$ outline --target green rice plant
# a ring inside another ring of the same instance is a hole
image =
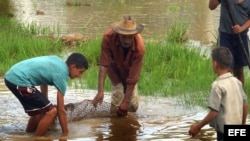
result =
[[[180,10],[180,6],[178,4],[174,4],[174,5],[167,6],[166,9],[167,12],[179,12]]]
[[[205,80],[203,77],[199,78],[201,73],[209,75],[205,78],[209,81],[213,78],[208,72],[207,74],[207,69],[211,67],[210,64],[210,60],[201,57],[198,50],[193,49],[189,46],[183,45],[178,44],[169,42],[169,43],[149,44],[146,43],[146,53],[144,58],[144,62],[141,77],[139,85],[144,88],[151,89],[150,91],[145,91],[145,89],[141,89],[142,93],[146,94],[157,93],[161,93],[166,96],[173,94],[178,94],[182,92],[191,91],[195,91],[203,89],[204,91],[201,81]],[[155,84],[151,88],[151,84]],[[206,87],[205,90],[209,90]],[[196,90],[193,89],[196,88]]]
[[[167,29],[166,34],[166,39],[164,39],[168,42],[171,42],[184,43],[188,40],[187,31],[188,27],[186,23],[185,25],[185,22],[181,21],[175,21],[171,26],[170,24],[170,28]]]
[[[1,63],[0,74],[2,75],[6,72],[9,67],[15,63],[24,59],[25,59],[37,56],[53,54],[58,54],[62,49],[62,43],[57,40],[52,39],[48,37],[41,37],[36,35],[39,34],[43,34],[46,32],[33,32],[37,29],[37,31],[45,31],[41,29],[42,27],[35,27],[37,26],[31,24],[28,27],[15,21],[13,21],[9,19],[4,17],[0,17],[0,35],[1,49],[0,47],[1,57],[0,55]],[[33,29],[31,30],[28,29]]]
[[[246,66],[244,69],[244,74],[245,78],[244,87],[243,85],[246,94],[248,97],[248,99],[250,98],[250,86],[249,88],[250,84],[250,71],[248,67]],[[247,103],[250,103],[250,100],[247,101],[249,102]]]

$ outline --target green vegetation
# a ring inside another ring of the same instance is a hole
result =
[[[193,105],[198,105],[205,106],[208,97],[211,84],[216,77],[212,70],[210,58],[200,54],[201,50],[194,48],[190,45],[186,44],[187,39],[186,35],[187,25],[177,22],[166,31],[166,38],[162,41],[145,41],[146,51],[143,67],[138,85],[140,94],[147,96],[151,96],[180,97],[180,103],[188,106]],[[10,66],[19,61],[28,58],[36,56],[52,54],[63,56],[65,52],[62,42],[56,38],[50,36],[52,31],[47,28],[43,28],[33,24],[25,26],[16,22],[0,16],[0,39],[1,45],[0,49],[1,55],[0,57],[1,61],[0,75],[3,75]],[[82,79],[74,80],[69,82],[69,85],[73,85],[78,88],[89,89],[97,89],[98,73],[99,70],[98,63],[100,51],[101,38],[90,40],[80,44],[73,50],[66,50],[69,51],[81,52],[87,57],[90,65],[89,70],[84,74]],[[248,71],[247,69],[246,74],[247,75],[245,86],[249,86],[250,81]],[[108,91],[110,90],[109,79],[106,79],[107,82],[104,88]],[[246,87],[246,92],[249,93],[249,87]],[[60,30],[56,30],[57,33]]]
[[[25,25],[18,23],[15,21],[13,21],[6,17],[0,17],[0,41],[1,45],[0,50],[1,53],[0,58],[1,62],[0,75],[3,75],[6,70],[12,65],[17,62],[24,59],[37,56],[51,54],[59,54],[62,50],[62,46],[61,42],[59,42],[52,37],[48,38],[52,31],[49,30],[49,28],[43,28],[38,26],[34,24]]]

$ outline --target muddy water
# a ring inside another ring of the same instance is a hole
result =
[[[98,116],[98,115],[87,117],[79,121],[73,121],[68,123],[68,127],[70,131],[69,135],[66,137],[61,137],[61,130],[58,121],[53,125],[50,128],[45,137],[39,138],[34,138],[32,134],[25,133],[25,129],[28,117],[24,112],[23,109],[18,101],[4,86],[2,82],[0,84],[0,105],[2,105],[0,109],[0,141],[18,141],[22,140],[27,141],[41,140],[42,141],[215,141],[216,135],[213,129],[207,125],[202,130],[195,138],[191,138],[187,133],[189,129],[190,125],[202,119],[207,113],[206,109],[199,107],[188,108],[180,104],[179,103],[178,99],[174,98],[153,97],[147,96],[141,96],[140,101],[140,105],[137,113],[129,113],[128,118],[121,118],[114,116]],[[96,90],[82,90],[69,87],[65,97],[65,104],[79,102],[85,99],[91,99],[96,95]],[[56,104],[56,89],[53,87],[49,87],[49,98],[52,103]],[[107,91],[104,101],[110,102],[110,95]],[[248,116],[248,124],[250,120]]]
[[[216,32],[218,24],[218,15],[219,9],[212,11],[208,10],[207,5],[208,1],[194,0],[156,0],[152,1],[140,0],[81,0],[81,6],[67,6],[65,1],[59,0],[55,0],[51,1],[43,0],[36,1],[32,0],[9,0],[11,11],[13,10],[14,18],[25,23],[35,22],[41,25],[48,25],[52,27],[58,24],[61,28],[61,34],[66,34],[78,32],[82,33],[87,36],[96,37],[100,37],[112,22],[119,20],[121,15],[126,14],[130,14],[136,18],[137,22],[145,24],[145,29],[142,34],[147,39],[156,37],[162,39],[167,28],[176,21],[181,20],[188,22],[189,26],[188,35],[190,40],[194,40],[197,43],[209,45],[215,41]],[[80,121],[69,123],[70,135],[66,138],[60,136],[61,130],[58,123],[52,126],[46,135],[42,140],[95,141],[134,141],[138,140],[145,141],[201,141],[214,141],[216,136],[212,128],[205,126],[202,131],[195,139],[191,139],[187,133],[190,125],[196,122],[204,117],[207,111],[200,107],[192,107],[191,109],[179,104],[177,98],[145,97],[141,97],[140,102],[140,106],[136,114],[130,113],[127,118],[109,117],[93,117],[84,119]],[[32,134],[25,133],[25,128],[28,117],[17,100],[4,86],[1,78],[0,87],[0,140],[6,141],[33,140]],[[85,99],[91,99],[96,95],[96,90],[80,90],[69,87],[65,99],[65,104],[69,103],[78,102]],[[50,86],[49,93],[49,99],[56,104],[55,89]],[[45,15],[36,15],[37,10],[43,11]],[[109,93],[106,93],[105,101],[109,102]]]
[[[106,140],[113,141],[117,141],[156,140],[211,140],[211,141],[215,139],[215,135],[213,131],[210,127],[205,127],[204,132],[198,137],[196,137],[201,139],[190,139],[190,137],[187,133],[190,126],[192,124],[203,117],[206,112],[205,110],[199,107],[193,107],[192,110],[178,104],[178,99],[172,98],[141,97],[140,102],[140,106],[137,113],[129,113],[128,118],[120,118],[112,116],[104,117],[93,116],[79,121],[69,122],[69,128],[70,132],[67,138],[61,136],[61,131],[59,123],[57,122],[52,126],[44,138],[40,140],[55,140],[64,139],[77,141],[83,140],[90,141],[102,141]],[[0,139],[5,141],[34,140],[33,135],[25,133],[25,129],[28,117],[24,112],[20,104],[17,100],[1,83],[0,100],[0,105],[2,105],[0,109]],[[65,103],[72,103],[81,101],[85,99],[91,99],[95,96],[96,92],[95,90],[78,90],[69,87],[65,97]],[[56,105],[56,91],[53,87],[49,87],[49,99]],[[109,93],[106,93],[105,101],[109,102]]]

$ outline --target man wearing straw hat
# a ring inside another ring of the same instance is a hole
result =
[[[137,88],[137,84],[142,67],[143,59],[145,53],[145,49],[144,42],[140,34],[143,29],[143,25],[137,25],[134,19],[130,16],[124,16],[121,20],[112,24],[110,29],[104,34],[101,45],[101,52],[99,64],[100,66],[98,80],[98,90],[97,94],[93,100],[93,104],[95,105],[98,103],[103,101],[104,95],[104,87],[106,76],[107,74],[110,79],[112,86],[111,103],[117,107],[117,115],[122,117],[127,116],[127,112],[136,112],[138,108],[139,102],[139,98]]]

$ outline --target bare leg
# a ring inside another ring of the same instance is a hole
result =
[[[30,117],[26,128],[26,132],[35,132],[40,121],[44,115],[44,113],[43,113],[33,116]]]
[[[51,111],[46,112],[44,116],[40,121],[37,128],[36,132],[36,136],[43,136],[46,132],[51,124],[54,122],[57,112],[56,108],[55,107],[50,110]]]
[[[244,74],[243,67],[235,67],[233,70],[234,76],[238,78],[242,83],[243,86],[244,84]]]

